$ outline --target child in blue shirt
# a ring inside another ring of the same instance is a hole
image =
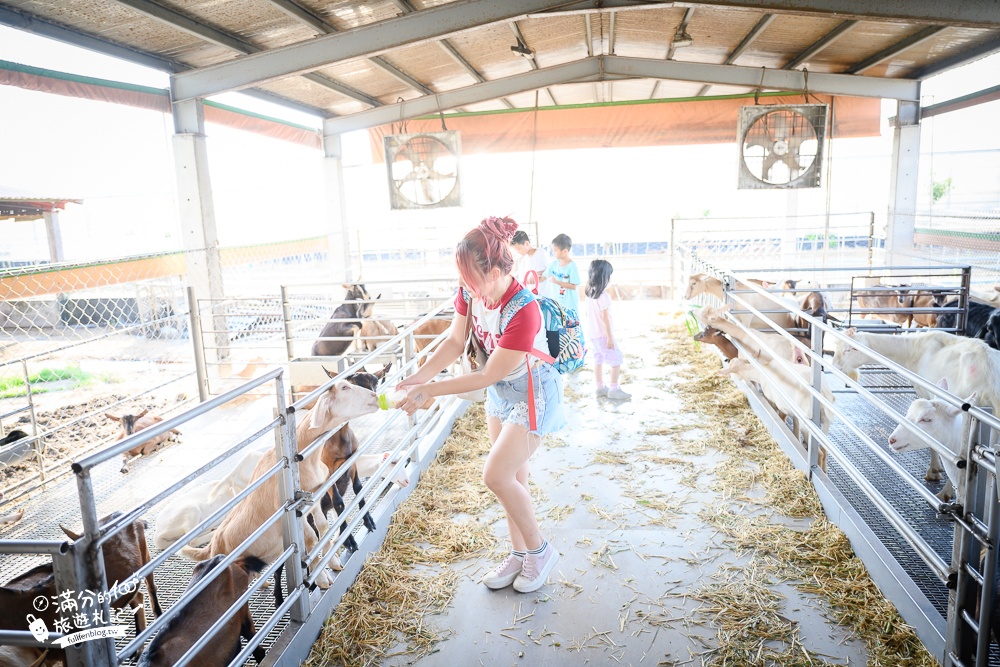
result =
[[[577,265],[571,258],[570,253],[572,246],[571,238],[565,234],[560,234],[552,240],[552,254],[555,259],[550,263],[544,274],[546,278],[545,284],[549,287],[548,295],[565,308],[570,308],[579,314],[579,299],[577,288],[581,281]]]

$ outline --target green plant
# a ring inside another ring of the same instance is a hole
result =
[[[952,178],[950,177],[940,181],[934,181],[932,184],[932,196],[933,202],[937,202],[952,190],[954,189]]]

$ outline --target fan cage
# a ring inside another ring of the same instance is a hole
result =
[[[823,104],[803,105],[762,105],[741,107],[737,141],[739,149],[738,168],[738,189],[792,189],[821,187],[828,106]]]
[[[461,206],[459,173],[460,135],[456,130],[447,132],[387,135],[384,139],[385,156],[391,208],[395,210],[422,209],[456,206]]]

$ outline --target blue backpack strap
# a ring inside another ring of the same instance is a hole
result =
[[[503,331],[520,309],[535,299],[534,295],[527,288],[523,288],[514,294],[503,308],[500,315],[499,324],[499,332],[502,336]]]

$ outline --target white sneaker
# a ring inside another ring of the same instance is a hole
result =
[[[534,591],[545,585],[548,576],[561,556],[552,545],[549,543],[541,555],[526,554],[521,571],[514,581],[513,586],[516,591],[524,593]]]
[[[605,385],[601,387],[596,389],[595,394],[596,398],[607,397],[608,395],[608,389]]]
[[[631,398],[633,396],[631,394],[624,391],[618,388],[608,390],[607,397],[612,400],[626,400]]]
[[[482,578],[482,582],[489,588],[495,590],[501,589],[512,584],[521,573],[523,562],[522,558],[512,553],[510,553],[496,568],[488,573]]]

